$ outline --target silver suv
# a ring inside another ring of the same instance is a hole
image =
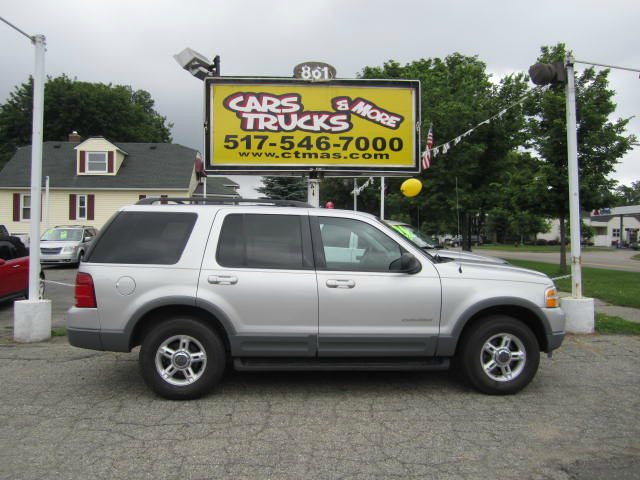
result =
[[[150,389],[171,400],[200,397],[219,381],[227,366],[243,371],[292,370],[446,370],[453,358],[474,387],[488,394],[512,394],[524,388],[536,374],[541,350],[550,353],[563,341],[565,321],[553,282],[544,274],[507,265],[456,262],[450,259],[433,257],[371,215],[359,212],[311,208],[305,204],[261,200],[203,204],[175,199],[179,204],[157,204],[161,199],[147,199],[119,210],[102,230],[81,265],[76,280],[76,304],[68,311],[68,339],[72,345],[96,350],[127,351],[140,344],[139,360],[143,377]]]
[[[69,264],[78,265],[83,259],[86,251],[98,232],[94,227],[79,225],[62,225],[49,229],[42,235],[40,243],[41,259],[41,264]]]

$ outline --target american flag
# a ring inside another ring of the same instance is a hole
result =
[[[430,126],[427,137],[427,141],[425,150],[422,155],[422,170],[424,171],[430,167],[431,153],[431,148],[433,144],[433,140],[432,125]]]

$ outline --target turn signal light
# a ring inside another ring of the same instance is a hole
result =
[[[92,277],[88,274],[79,272],[76,277],[75,292],[76,307],[81,308],[96,308],[97,304],[95,295],[95,291]]]
[[[551,287],[546,290],[545,295],[545,304],[547,308],[555,308],[559,306],[558,294],[556,289],[555,287]]]

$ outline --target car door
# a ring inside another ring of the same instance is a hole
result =
[[[0,259],[2,259],[0,267],[0,298],[9,296],[28,289],[28,269],[29,271],[28,257],[17,257],[18,252],[15,246],[10,241],[0,241]]]
[[[439,328],[441,288],[439,275],[429,260],[414,247],[395,232],[386,229],[367,217],[340,218],[333,216],[310,216],[316,258],[319,304],[319,356],[358,356],[367,357],[390,356],[429,356],[434,354]],[[421,264],[421,271],[411,274],[391,271],[390,264],[407,251],[414,254]]]
[[[308,213],[307,208],[235,207],[219,211],[214,220],[201,271],[198,290],[198,303],[220,313],[228,327],[233,356],[277,356],[302,357],[315,356],[317,349],[318,313],[316,276],[314,271]]]

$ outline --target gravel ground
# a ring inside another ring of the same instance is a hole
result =
[[[66,479],[159,478],[178,477],[182,479],[228,478],[237,479],[390,479],[397,478],[450,479],[507,478],[534,479],[637,479],[640,468],[640,375],[638,371],[640,336],[569,336],[551,360],[543,357],[538,375],[527,389],[513,397],[490,397],[473,392],[450,373],[398,373],[228,374],[218,388],[201,400],[175,403],[157,398],[144,386],[137,368],[137,354],[96,352],[70,347],[62,337],[43,344],[15,345],[5,339],[0,345],[0,479],[62,478]]]

